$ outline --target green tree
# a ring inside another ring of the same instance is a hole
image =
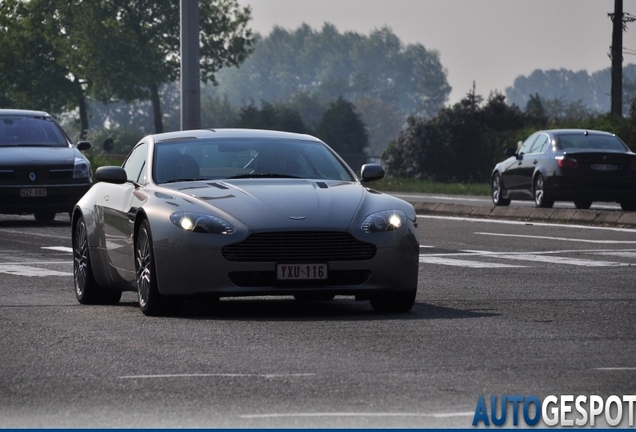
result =
[[[336,102],[332,103],[330,107],[324,114],[315,131],[316,136],[325,142],[337,152],[341,154],[348,154],[357,155],[364,154],[366,148],[368,144],[368,135],[364,124],[357,113],[353,104],[340,97]]]
[[[244,106],[240,111],[236,127],[242,128],[257,129],[276,130],[300,133],[307,133],[307,129],[300,116],[296,111],[284,106],[276,106],[264,102],[262,107],[258,108],[253,105]]]

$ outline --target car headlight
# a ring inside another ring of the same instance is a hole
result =
[[[90,164],[84,159],[79,157],[75,157],[74,165],[73,178],[75,179],[90,178],[91,176]]]
[[[362,224],[362,230],[366,233],[371,233],[392,231],[398,229],[406,223],[406,214],[399,210],[388,210],[374,213],[366,217]]]
[[[227,235],[235,233],[235,228],[229,223],[222,219],[215,216],[200,213],[179,211],[171,214],[170,219],[175,225],[185,230],[201,233],[222,234]]]

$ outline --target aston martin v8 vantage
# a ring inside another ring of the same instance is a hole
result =
[[[377,312],[403,312],[412,309],[417,290],[419,245],[416,214],[409,203],[366,187],[367,183],[384,177],[383,167],[375,164],[363,165],[360,179],[329,146],[313,136],[270,131],[220,129],[176,132],[146,136],[134,147],[121,167],[99,167],[95,175],[97,183],[77,202],[72,215],[72,238],[74,254],[74,278],[76,297],[81,304],[114,304],[120,301],[122,291],[137,291],[140,310],[147,315],[173,314],[184,300],[244,296],[293,296],[299,300],[331,300],[337,295],[355,296],[356,300],[369,300]]]

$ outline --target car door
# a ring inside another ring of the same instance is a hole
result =
[[[511,164],[502,172],[502,176],[505,188],[516,196],[521,189],[524,182],[523,176],[524,162],[526,159],[526,154],[530,152],[532,145],[538,137],[540,133],[535,133],[523,142],[517,151],[516,156],[516,160],[513,159]]]
[[[148,147],[145,143],[141,143],[132,151],[122,166],[127,174],[128,182],[123,184],[110,184],[102,198],[104,205],[103,212],[106,247],[111,264],[118,270],[121,276],[128,280],[132,277],[130,273],[135,271],[133,250],[134,246],[134,219],[138,208],[145,200],[145,196],[139,189],[138,185],[146,183],[146,171],[147,151]]]
[[[539,159],[543,156],[543,151],[547,146],[549,139],[548,135],[544,133],[539,133],[527,152],[523,156],[518,167],[519,179],[519,189],[531,197],[533,196],[533,182],[534,174],[539,163]]]

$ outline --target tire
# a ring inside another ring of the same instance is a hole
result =
[[[76,298],[80,304],[117,304],[120,300],[122,292],[117,290],[112,290],[106,289],[98,285],[94,278],[88,245],[86,224],[82,216],[76,224],[73,231],[74,282]]]
[[[140,225],[136,233],[135,252],[136,283],[137,287],[139,305],[143,314],[147,316],[160,316],[173,314],[177,311],[181,304],[181,300],[175,297],[170,298],[160,294],[158,289],[153,247],[151,232],[147,220],[143,220]]]
[[[503,198],[504,189],[502,183],[501,177],[499,173],[495,173],[492,179],[491,185],[492,193],[492,199],[495,206],[508,206],[512,200]]]
[[[625,211],[636,211],[636,200],[628,200],[626,201],[621,201],[620,204],[622,210]]]
[[[416,290],[415,290],[404,293],[398,293],[384,294],[373,297],[370,302],[373,309],[378,313],[404,313],[410,311],[414,304],[416,295]]]
[[[323,293],[318,292],[316,293],[308,293],[294,294],[294,298],[299,301],[329,301],[335,298],[335,294]]]
[[[56,215],[56,213],[55,212],[47,211],[44,211],[40,212],[34,213],[34,217],[36,221],[43,222],[50,222],[54,220]]]
[[[592,201],[590,200],[581,199],[579,200],[574,200],[574,204],[577,209],[588,209],[591,207],[592,203]]]
[[[552,208],[554,204],[554,199],[551,198],[547,192],[545,184],[545,179],[542,174],[538,174],[535,178],[533,186],[533,194],[536,207],[545,208]]]

